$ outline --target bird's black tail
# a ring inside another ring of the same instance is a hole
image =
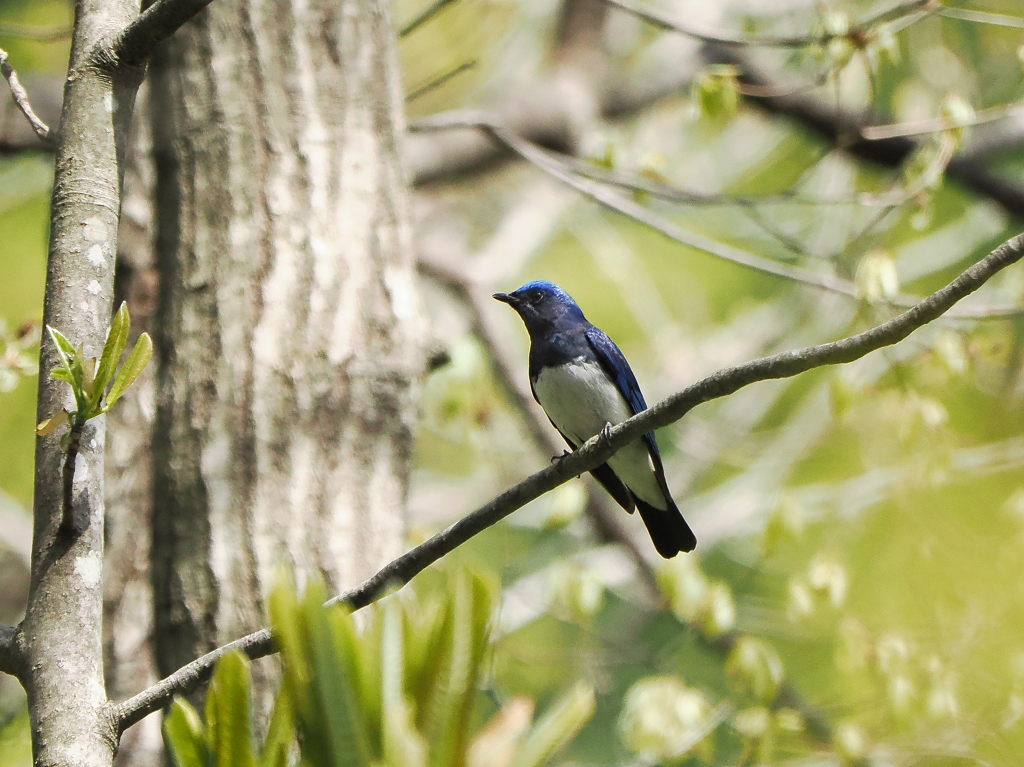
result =
[[[690,552],[696,547],[696,537],[682,516],[676,505],[672,502],[667,510],[660,510],[636,498],[636,506],[658,552],[663,558],[670,559],[680,552]]]

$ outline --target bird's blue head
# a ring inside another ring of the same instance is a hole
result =
[[[497,293],[492,296],[498,300],[508,304],[520,315],[531,335],[544,332],[585,320],[583,313],[573,299],[561,288],[553,283],[545,281],[532,281],[510,293]]]

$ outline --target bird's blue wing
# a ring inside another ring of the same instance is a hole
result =
[[[614,381],[635,415],[647,409],[647,406],[635,376],[623,354],[614,342],[602,331],[596,327],[592,326],[586,330],[586,337],[602,368]],[[651,455],[658,481],[662,485],[667,497],[671,497],[664,482],[664,472],[654,434],[649,432],[643,438]]]
[[[614,381],[635,414],[648,409],[636,378],[623,354],[612,340],[603,331],[591,325],[586,331],[586,338],[597,357],[598,362]]]

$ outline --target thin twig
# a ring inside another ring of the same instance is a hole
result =
[[[837,72],[833,67],[817,74],[807,82],[791,86],[763,85],[738,81],[736,85],[738,92],[742,95],[760,99],[777,98],[786,98],[810,92],[826,85],[831,75]]]
[[[475,112],[449,112],[410,124],[409,131],[428,131],[472,127],[485,131],[505,147],[540,169],[599,203],[655,230],[672,240],[738,265],[856,299],[861,299],[860,291],[854,282],[829,274],[822,274],[795,266],[779,263],[686,230],[633,201],[629,200],[599,184],[575,174],[561,159],[535,145],[520,138],[486,114]],[[988,307],[959,309],[949,315],[963,319],[994,319],[1017,316],[1024,312],[1024,307]],[[915,305],[921,298],[901,293],[887,302],[894,307],[903,308]]]
[[[978,23],[1024,29],[1024,18],[1016,17],[993,13],[946,7],[940,7],[936,13],[944,17]]]
[[[686,230],[664,219],[641,205],[586,179],[578,178],[549,153],[530,143],[525,141],[485,116],[452,114],[448,117],[440,116],[429,121],[420,121],[410,126],[410,130],[446,128],[449,121],[462,127],[476,127],[486,131],[522,158],[610,209],[617,211],[658,231],[673,240],[739,265],[851,297],[858,297],[857,285],[832,275],[818,274],[798,267],[778,263]]]
[[[120,734],[150,714],[170,704],[175,696],[189,694],[199,688],[211,675],[218,660],[233,650],[239,650],[251,659],[261,658],[274,653],[278,650],[269,629],[262,629],[225,645],[221,646],[186,665],[142,692],[123,702],[112,706],[110,715],[115,724],[116,731]]]
[[[477,60],[472,60],[467,62],[464,62],[446,72],[415,88],[405,97],[406,102],[410,102],[443,85],[451,79],[465,71],[475,68],[477,64]]]
[[[740,210],[758,227],[766,234],[777,241],[796,258],[811,257],[817,257],[808,251],[808,247],[794,236],[787,233],[772,221],[765,217],[756,206],[748,203],[738,203]]]
[[[547,159],[573,174],[623,189],[669,202],[691,205],[736,205],[746,208],[755,206],[795,204],[819,207],[824,206],[892,207],[894,198],[906,201],[915,198],[923,189],[917,184],[903,188],[897,186],[882,194],[862,192],[840,197],[813,197],[790,191],[761,195],[736,195],[720,193],[706,193],[683,189],[664,182],[611,169],[567,155],[558,155],[548,152]],[[953,156],[944,147],[928,170],[927,181],[933,181],[948,165]],[[442,115],[431,117],[428,121],[412,123],[409,130],[432,129],[440,125],[436,122]]]
[[[1024,233],[1009,240],[947,285],[900,315],[865,332],[833,342],[781,353],[722,370],[659,402],[651,408],[619,424],[511,488],[390,563],[359,586],[332,599],[327,604],[343,604],[355,611],[372,603],[394,588],[406,584],[417,574],[465,542],[528,503],[573,478],[606,462],[615,452],[645,434],[678,421],[699,404],[727,396],[755,382],[791,377],[818,367],[852,362],[871,352],[898,343],[919,328],[944,314],[957,302],[979,288],[995,274],[1024,257]],[[175,695],[188,695],[210,677],[217,660],[230,650],[238,648],[254,659],[276,651],[270,630],[263,629],[202,656],[130,699],[112,707],[110,714],[120,732],[169,703]]]
[[[5,673],[20,678],[23,661],[20,643],[20,629],[14,626],[0,625],[0,673]]]
[[[14,101],[28,121],[39,139],[48,145],[53,146],[53,137],[50,129],[42,119],[38,117],[31,106],[27,92],[21,83],[14,68],[10,65],[8,53],[0,48],[0,71],[8,82]]]
[[[96,51],[97,59],[114,65],[137,66],[144,64],[156,46],[171,36],[175,31],[205,8],[213,0],[157,0],[120,32],[110,49]]]
[[[431,5],[400,29],[399,36],[404,37],[410,34],[422,25],[431,19],[447,6],[458,0],[436,0]]]
[[[617,187],[670,202],[691,205],[769,205],[793,203],[811,205],[853,204],[857,201],[852,198],[841,200],[822,200],[802,196],[794,192],[783,192],[756,196],[707,193],[683,189],[664,182],[615,170],[567,155],[563,155],[553,160],[562,164],[569,171],[577,175]],[[420,123],[415,123],[410,129],[417,130]]]
[[[929,134],[944,131],[956,130],[962,128],[1001,120],[1024,113],[1024,101],[974,112],[970,119],[966,120],[943,117],[895,124],[864,127],[861,131],[861,137],[870,141]]]
[[[732,35],[695,29],[684,24],[643,3],[638,3],[633,0],[603,0],[608,4],[633,15],[661,29],[675,32],[706,43],[733,46],[744,46],[778,48],[799,48],[815,45],[826,45],[836,38],[858,38],[863,36],[863,31],[882,24],[903,19],[916,14],[923,18],[934,10],[937,0],[911,0],[867,19],[859,24],[851,26],[849,30],[843,33],[824,32],[816,34],[786,35]]]
[[[548,154],[550,159],[576,175],[616,187],[669,202],[696,206],[733,205],[744,207],[793,204],[819,207],[826,206],[848,206],[855,205],[859,207],[878,205],[870,194],[860,193],[839,197],[817,197],[805,195],[794,191],[784,191],[761,195],[737,195],[725,193],[706,193],[685,189],[641,175],[626,173],[568,155]],[[421,124],[417,122],[411,126],[411,130],[417,130]]]

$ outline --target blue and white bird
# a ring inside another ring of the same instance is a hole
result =
[[[498,292],[492,297],[510,305],[521,316],[530,336],[529,374],[533,395],[552,423],[574,451],[609,424],[617,424],[648,408],[634,374],[619,348],[604,332],[588,322],[577,304],[563,289],[549,282],[535,280],[508,294]],[[694,549],[697,541],[671,496],[654,434],[650,433],[619,450],[607,462],[591,471],[592,475],[629,514],[637,507],[659,554],[666,559]]]

